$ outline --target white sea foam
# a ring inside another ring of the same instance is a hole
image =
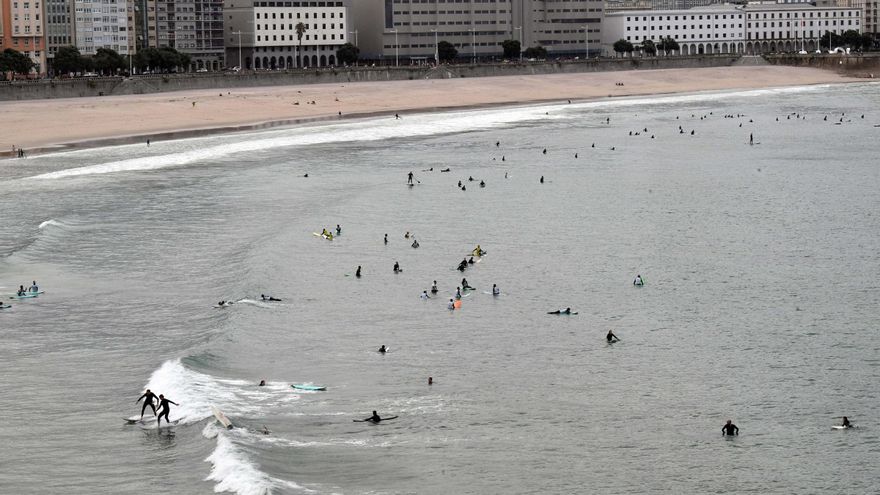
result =
[[[146,156],[69,169],[34,176],[30,179],[55,179],[87,175],[132,171],[143,171],[216,160],[239,153],[252,153],[274,148],[345,142],[372,141],[385,139],[424,136],[453,132],[463,132],[498,127],[536,118],[551,119],[558,117],[545,115],[547,106],[535,107],[524,107],[500,110],[477,110],[448,113],[411,115],[402,120],[390,120],[367,119],[353,122],[309,127],[301,127],[253,133],[246,138],[236,141],[228,138],[214,145],[197,146],[186,151],[156,156]],[[210,142],[210,138],[198,138]]]
[[[180,420],[180,424],[191,424],[213,416],[211,405],[218,407],[234,422],[236,416],[262,416],[267,408],[277,407],[297,401],[299,396],[287,392],[287,388],[279,384],[259,388],[253,381],[221,379],[186,368],[179,359],[164,362],[152,375],[146,387],[158,394],[162,394],[181,405],[172,407],[171,420]]]
[[[39,224],[38,228],[43,229],[47,227],[52,227],[52,226],[65,228],[70,227],[66,224],[58,220],[53,219],[49,219]]]
[[[260,470],[232,440],[225,432],[219,431],[216,435],[216,448],[204,461],[212,463],[212,469],[206,480],[216,482],[214,489],[215,493],[230,492],[242,495],[269,495],[279,490],[294,491],[305,493],[315,493],[315,491],[303,487],[293,482],[273,477]]]

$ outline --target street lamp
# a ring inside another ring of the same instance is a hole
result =
[[[431,29],[430,31],[434,32],[435,36],[435,65],[439,66],[439,55],[438,34],[438,30],[436,29]]]
[[[476,65],[476,53],[475,32],[475,28],[472,28],[468,30],[472,33],[472,64]]]
[[[522,30],[522,26],[518,26],[520,27],[514,27],[514,30],[519,30],[520,53],[520,62],[522,62],[523,58],[523,49]]]
[[[391,31],[395,34],[395,67],[399,67],[399,53],[398,32],[398,28],[397,30],[396,28]]]
[[[589,47],[588,30],[588,26],[584,24],[585,36],[585,59],[589,60]]]

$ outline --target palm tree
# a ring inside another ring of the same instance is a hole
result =
[[[308,30],[307,25],[301,22],[296,24],[295,28],[299,45],[297,56],[297,67],[301,66],[300,65],[299,57],[301,53],[302,40],[303,34]]]

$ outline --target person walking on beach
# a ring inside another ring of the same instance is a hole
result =
[[[179,404],[170,400],[165,398],[163,394],[159,394],[159,409],[157,419],[157,425],[160,425],[162,416],[164,416],[167,422],[170,426],[169,412],[170,414],[170,407],[169,403],[174,405],[179,406]]]
[[[154,402],[158,398],[152,393],[150,389],[147,389],[144,394],[137,399],[136,403],[140,402],[143,398],[144,402],[142,407],[141,416],[141,420],[143,420],[144,413],[147,406],[151,407],[151,408],[155,417],[157,415],[156,408]]]

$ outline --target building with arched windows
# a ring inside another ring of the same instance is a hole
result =
[[[252,0],[225,0],[224,6],[225,24],[224,37],[227,66],[248,69],[270,70],[294,68],[337,66],[336,52],[340,46],[348,42],[347,24],[348,18],[348,9],[342,1],[274,1]]]
[[[827,30],[838,35],[848,30],[862,31],[862,9],[855,7],[817,6],[807,3],[782,3],[768,2],[743,5],[724,4],[680,10],[632,10],[606,13],[603,29],[603,51],[605,55],[614,55],[614,42],[623,39],[638,47],[648,40],[658,45],[662,39],[671,38],[678,43],[681,55],[718,54],[756,54],[778,52],[814,51],[818,48],[819,40]]]

